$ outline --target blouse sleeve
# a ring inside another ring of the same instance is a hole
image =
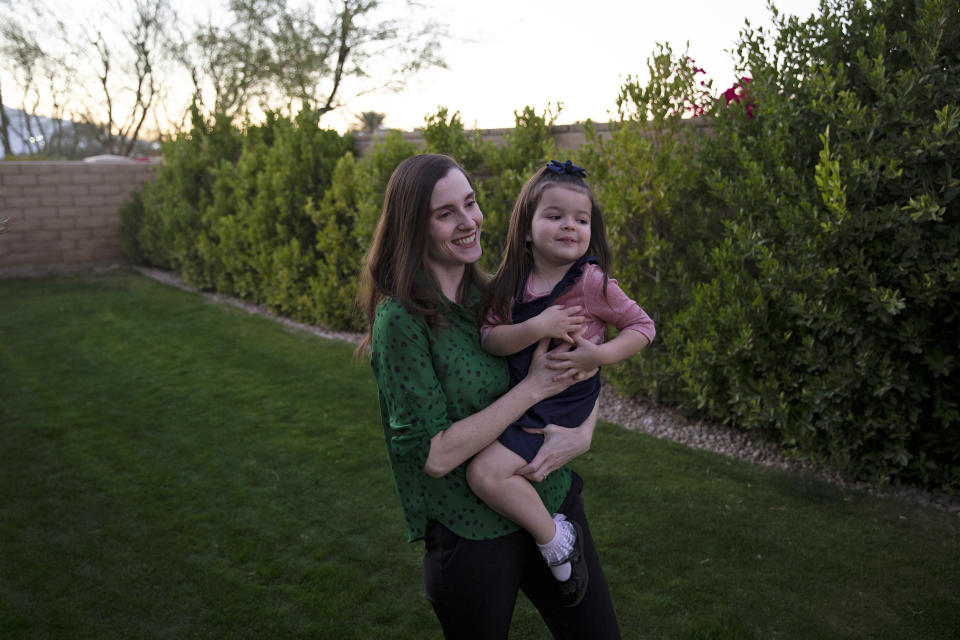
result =
[[[429,452],[431,437],[449,426],[446,398],[435,370],[431,356],[429,330],[424,319],[411,314],[396,301],[386,301],[378,310],[373,329],[371,363],[380,391],[382,408],[390,418],[385,426],[387,446],[394,464],[410,465],[420,472]]]
[[[616,326],[619,332],[628,329],[636,331],[647,337],[648,341],[652,342],[656,334],[655,324],[645,311],[620,288],[616,280],[612,278],[606,278],[606,297],[603,291],[604,274],[599,268],[593,265],[589,265],[584,277],[584,295],[585,303],[593,314],[607,323]]]

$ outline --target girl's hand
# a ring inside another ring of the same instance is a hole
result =
[[[554,305],[544,310],[533,319],[538,329],[538,333],[543,337],[555,338],[574,345],[574,335],[580,331],[586,319],[584,316],[578,315],[582,310],[581,306],[564,307],[559,305]]]
[[[578,334],[574,338],[576,349],[561,351],[555,349],[545,356],[552,362],[548,366],[555,370],[561,370],[579,380],[585,379],[594,373],[604,363],[601,346],[592,341],[587,340]]]
[[[586,421],[578,427],[572,428],[550,425],[542,429],[525,429],[532,433],[542,433],[545,437],[544,442],[537,454],[531,462],[518,470],[517,474],[531,481],[538,482],[544,479],[553,471],[568,463],[589,450],[596,425],[598,410],[596,405],[593,411]]]
[[[599,364],[593,364],[599,357],[599,350],[603,337],[599,335],[587,340],[583,338],[582,332],[574,337],[577,346],[575,350],[571,347],[563,345],[549,352],[546,356],[549,361],[548,368],[562,373],[558,374],[557,378],[571,378],[575,383],[594,376],[599,370]]]

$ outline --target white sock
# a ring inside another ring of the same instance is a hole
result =
[[[573,551],[576,535],[573,525],[567,521],[563,514],[555,514],[553,518],[556,526],[555,534],[552,540],[545,544],[537,545],[555,578],[560,581],[566,581],[571,577],[572,569],[570,562],[566,561]]]

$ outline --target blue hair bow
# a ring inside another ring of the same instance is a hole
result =
[[[573,175],[582,178],[586,178],[586,171],[584,168],[574,165],[569,159],[564,164],[552,159],[546,168],[551,171],[559,175]]]

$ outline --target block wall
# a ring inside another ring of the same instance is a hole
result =
[[[557,149],[558,160],[566,160],[569,152],[577,150],[587,140],[584,126],[580,124],[570,124],[568,125],[553,125],[550,130]],[[354,134],[354,146],[359,156],[363,156],[370,150],[376,140],[382,141],[384,135],[378,133],[374,137],[364,134]],[[505,134],[512,130],[505,128],[497,129],[482,129],[478,130],[483,141],[492,143],[498,146],[504,144]],[[597,135],[602,139],[609,139],[612,134],[611,123],[593,123],[593,127]],[[695,128],[700,134],[709,130],[709,122],[702,118],[693,118],[682,121]],[[424,139],[421,130],[402,133],[403,138],[418,145],[422,145]]]
[[[572,125],[555,125],[551,127],[551,133],[560,154],[565,151],[575,150],[587,140],[583,126],[578,124]],[[354,147],[358,155],[363,156],[370,150],[376,140],[382,141],[383,134],[379,133],[372,137],[366,134],[354,134]],[[478,129],[481,139],[485,142],[490,142],[498,146],[504,143],[505,135],[512,129],[506,128],[499,128],[495,129]],[[422,131],[418,130],[410,132],[403,132],[403,138],[417,145],[422,145],[424,141]],[[594,128],[601,138],[607,138],[610,134],[610,129],[608,123],[595,123]]]
[[[24,162],[0,162],[0,276],[34,275],[126,263],[117,238],[120,205],[130,197],[132,192],[154,178],[158,165],[143,163]]]

